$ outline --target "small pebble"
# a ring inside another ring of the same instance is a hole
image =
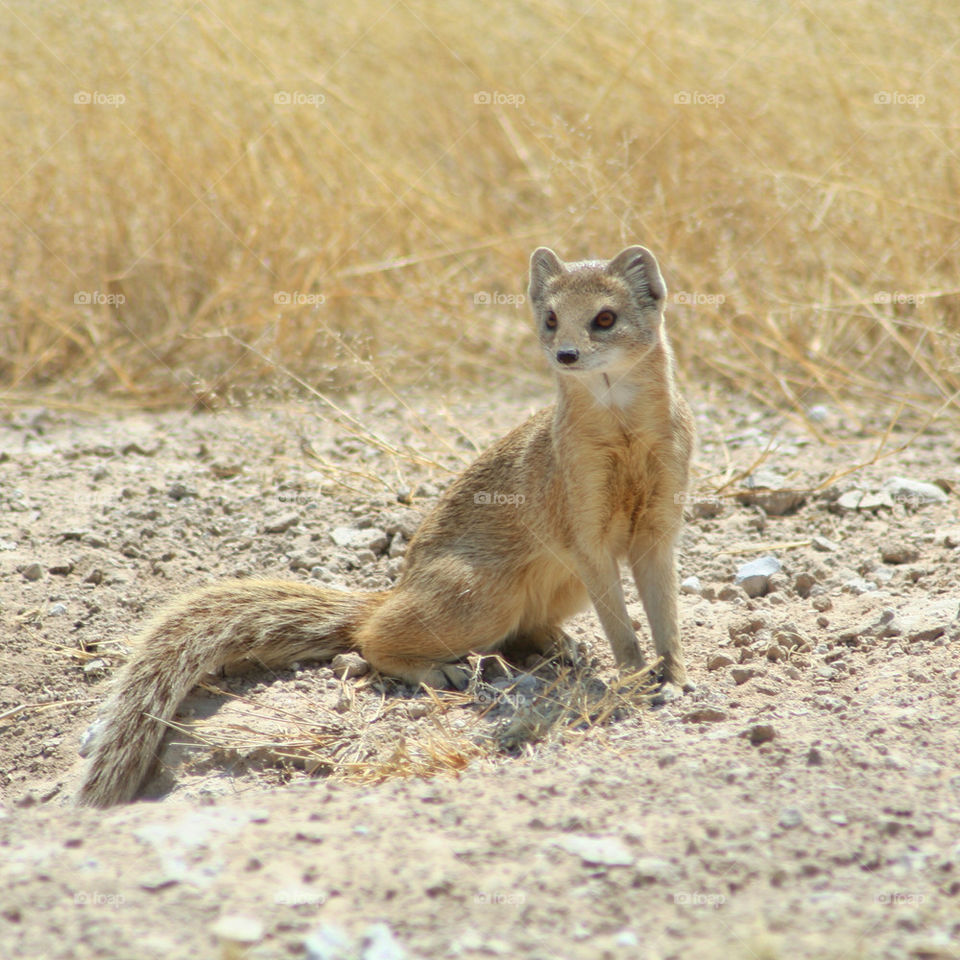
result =
[[[270,534],[280,534],[285,532],[300,522],[300,514],[296,512],[290,512],[269,520],[264,525],[264,532]]]
[[[755,724],[742,734],[749,739],[750,743],[756,746],[774,740],[776,736],[775,728],[771,725],[767,724]]]
[[[883,544],[881,548],[881,555],[884,563],[893,564],[903,564],[915,562],[919,557],[919,550],[913,545],[903,541],[894,541]]]
[[[700,595],[702,591],[702,585],[700,579],[695,576],[691,576],[684,579],[680,585],[680,593],[690,595]]]
[[[764,595],[768,591],[770,577],[779,572],[783,568],[778,560],[772,556],[764,556],[742,565],[738,570],[735,576],[735,583],[743,589],[749,597],[754,598]]]
[[[799,808],[793,807],[787,807],[782,810],[779,817],[778,822],[780,826],[786,829],[790,829],[798,826],[802,824],[804,819],[802,813]]]

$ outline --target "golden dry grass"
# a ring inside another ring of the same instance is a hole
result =
[[[450,376],[523,375],[535,361],[525,308],[503,301],[522,294],[528,251],[546,242],[568,257],[612,255],[625,242],[642,241],[657,251],[672,292],[671,323],[687,375],[720,374],[765,400],[801,408],[814,397],[856,395],[904,401],[928,411],[950,403],[960,384],[960,204],[960,60],[953,11],[926,0],[912,6],[882,2],[669,2],[433,4],[417,0],[361,0],[348,4],[117,1],[107,7],[14,3],[0,11],[2,133],[0,387],[7,396],[42,385],[72,396],[90,388],[147,403],[279,376],[264,355],[325,388],[373,382],[375,372],[394,385],[449,383]],[[230,339],[204,338],[223,329],[258,348],[253,354]]]
[[[383,693],[381,682],[342,680],[337,706],[307,697],[295,711],[229,694],[236,707],[228,722],[219,717],[190,723],[170,722],[171,727],[211,751],[214,758],[244,759],[257,767],[276,768],[277,764],[340,780],[371,783],[400,778],[429,778],[440,775],[455,775],[475,763],[493,764],[507,755],[527,755],[539,742],[575,742],[588,737],[603,737],[606,727],[630,717],[637,717],[648,708],[656,687],[652,675],[657,663],[640,671],[601,679],[592,669],[548,662],[541,667],[521,691],[517,672],[497,656],[471,657],[474,673],[468,689],[462,692],[427,690],[416,701]],[[482,662],[497,661],[499,672],[513,681],[496,687],[483,678]],[[419,708],[414,721],[406,713],[412,704]],[[205,684],[204,689],[219,695],[224,691]]]

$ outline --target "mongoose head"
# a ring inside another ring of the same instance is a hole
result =
[[[603,373],[621,376],[633,368],[660,341],[666,288],[654,255],[644,247],[635,245],[627,248],[611,260],[564,262],[549,248],[539,247],[531,256],[529,295],[541,343],[553,369],[568,374],[588,374]]]

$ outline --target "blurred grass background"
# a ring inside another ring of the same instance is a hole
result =
[[[489,3],[359,0],[351,4],[117,1],[92,8],[11,1],[0,10],[2,136],[0,205],[0,396],[41,389],[76,397],[91,392],[145,405],[186,402],[239,385],[285,384],[272,359],[323,389],[348,389],[382,380],[397,388],[542,376],[523,295],[528,252],[544,242],[569,259],[612,256],[628,242],[643,242],[656,252],[671,291],[669,320],[686,379],[719,377],[771,403],[802,408],[823,397],[900,402],[921,412],[951,407],[960,384],[960,60],[956,17],[930,0],[907,6],[882,0],[731,2]],[[207,337],[225,331],[257,348],[248,352],[233,339]]]

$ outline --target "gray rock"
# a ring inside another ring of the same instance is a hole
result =
[[[778,821],[779,825],[785,829],[791,829],[800,825],[805,821],[801,810],[796,807],[786,807],[781,812]]]
[[[725,711],[709,706],[701,706],[683,715],[681,719],[685,722],[699,723],[722,722],[728,719],[728,715]]]
[[[264,532],[270,534],[280,534],[285,532],[300,522],[300,514],[297,512],[289,512],[267,520],[264,525]]]
[[[874,512],[882,508],[892,508],[894,502],[890,494],[885,491],[877,492],[866,492],[861,499],[858,505],[859,512]]]
[[[825,537],[817,535],[812,538],[812,546],[817,550],[823,552],[835,552],[839,549],[839,545]]]
[[[89,677],[97,677],[101,675],[106,671],[107,665],[105,660],[101,658],[95,658],[84,664],[83,669],[84,674]]]
[[[370,672],[370,665],[361,655],[355,652],[347,652],[335,656],[331,663],[331,667],[335,674],[342,678],[352,678],[364,676]]]
[[[588,866],[598,865],[607,866],[632,866],[635,859],[623,841],[615,837],[596,837],[572,835],[554,841],[555,845],[569,853],[579,857]]]
[[[226,914],[220,917],[212,926],[211,932],[221,941],[225,948],[229,945],[244,947],[257,943],[264,937],[264,927],[261,921],[251,916]],[[240,956],[236,951],[230,952],[228,947],[224,952],[224,956]]]
[[[61,602],[57,602],[50,606],[48,613],[49,616],[59,616],[63,615],[67,612],[67,608],[65,604]]]
[[[759,505],[768,515],[775,516],[785,515],[801,506],[806,498],[806,492],[799,490],[791,489],[784,478],[770,471],[757,470],[743,481],[743,489],[737,493],[737,501],[748,506]]]
[[[727,666],[733,665],[735,661],[730,657],[724,654],[717,654],[709,658],[707,665],[708,670],[713,671],[721,669]]]
[[[754,677],[758,676],[761,672],[756,669],[751,667],[741,667],[733,667],[730,674],[737,685],[742,685]]]
[[[891,477],[884,483],[883,488],[895,502],[921,504],[943,502],[947,500],[947,494],[938,485],[901,477]]]
[[[356,954],[348,937],[340,928],[328,923],[324,923],[314,930],[304,941],[306,952],[307,960],[356,960]]]
[[[29,581],[37,581],[43,578],[44,572],[42,565],[37,562],[33,562],[23,567],[22,574],[25,579]]]
[[[376,553],[380,553],[387,547],[388,539],[385,531],[375,527],[362,528],[354,527],[335,527],[330,534],[331,538],[337,546],[355,550],[368,549]]]
[[[684,579],[680,585],[680,593],[690,595],[700,595],[702,591],[702,585],[700,579],[695,576],[691,576]]]
[[[748,739],[755,746],[774,740],[776,737],[776,732],[774,726],[767,724],[756,724],[746,730],[742,735]]]
[[[754,560],[742,565],[738,570],[735,577],[735,583],[739,586],[751,597],[758,597],[764,595],[768,589],[770,577],[782,569],[780,562],[775,557],[768,555]]]
[[[167,495],[173,500],[178,501],[192,496],[196,496],[195,492],[191,491],[184,483],[178,481],[171,484],[167,491]]]
[[[844,582],[841,587],[842,592],[854,595],[860,595],[877,590],[878,586],[875,582],[867,580],[861,577],[854,577]]]
[[[949,632],[953,633],[960,630],[960,601],[956,597],[947,599],[931,600],[913,604],[899,611],[892,617],[883,616],[874,629],[875,633],[882,637],[904,637],[911,643],[933,640]]]
[[[656,882],[671,883],[677,876],[678,871],[669,861],[661,858],[647,856],[638,858],[635,863],[634,867],[637,878],[646,883]]]
[[[383,528],[389,536],[399,534],[407,541],[412,539],[420,525],[422,518],[421,514],[411,509],[391,512],[383,517]]]
[[[361,946],[360,960],[405,960],[406,952],[400,943],[396,940],[392,931],[385,923],[377,923],[368,927],[364,933]]]
[[[844,493],[831,505],[835,512],[849,512],[857,510],[864,495],[864,490],[854,489]]]
[[[881,554],[883,562],[890,564],[903,564],[915,562],[919,557],[919,552],[918,548],[904,541],[899,540],[883,544],[881,548]]]

